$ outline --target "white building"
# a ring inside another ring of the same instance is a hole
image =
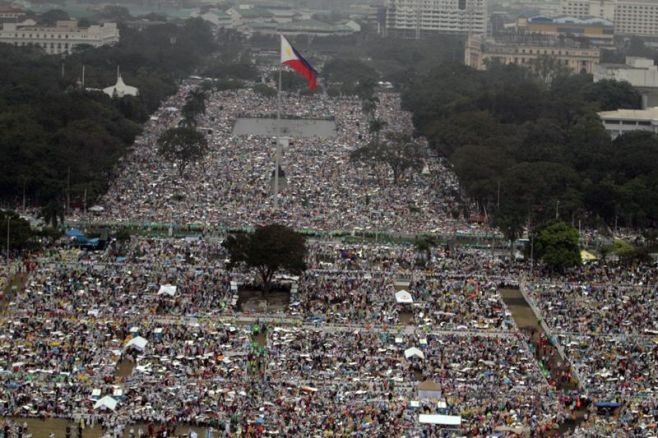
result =
[[[564,14],[580,18],[595,17],[603,18],[615,22],[615,35],[632,35],[654,37],[658,36],[658,0],[561,0],[562,12]]]
[[[49,27],[37,26],[31,19],[23,23],[4,23],[0,32],[0,43],[12,44],[16,46],[37,46],[43,48],[47,54],[70,54],[75,46],[86,45],[96,47],[119,42],[119,31],[116,23],[105,23],[101,25],[93,25],[87,28],[79,28],[76,20],[66,21],[58,21],[55,27]]]
[[[631,110],[625,109],[614,111],[599,112],[598,114],[606,130],[613,139],[625,133],[635,131],[648,131],[658,135],[658,107],[654,107],[643,110]]]
[[[653,37],[658,37],[658,0],[616,0],[615,17],[615,34],[620,35],[631,35]]]
[[[561,0],[562,15],[565,15],[580,18],[598,17],[610,21],[614,21],[616,0]]]
[[[488,17],[487,12],[487,0],[388,0],[386,12],[386,30],[388,34],[394,34],[419,38],[425,34],[438,33],[453,33],[462,34],[475,33],[482,34],[486,33]]]
[[[25,18],[26,14],[25,10],[11,5],[0,5],[0,22],[4,23],[5,22],[17,22],[22,20]]]
[[[610,80],[625,81],[636,87],[658,88],[658,68],[652,59],[635,57],[626,57],[626,64],[601,64],[596,67],[594,71],[594,82],[605,80]]]
[[[113,98],[121,98],[125,96],[138,96],[138,88],[131,86],[126,85],[123,80],[118,67],[117,69],[117,83],[113,86],[107,87],[103,89],[103,93],[104,93]]]
[[[481,35],[470,35],[466,41],[464,57],[464,64],[479,70],[485,70],[489,62],[497,62],[502,64],[531,65],[540,57],[549,57],[557,60],[571,71],[575,73],[592,73],[594,68],[599,63],[600,49],[583,45],[577,41],[549,36],[526,35],[518,34],[500,38],[488,37]]]
[[[658,68],[652,59],[633,57],[626,57],[626,64],[601,64],[595,67],[593,74],[595,83],[602,80],[609,80],[624,81],[629,83],[641,93],[642,97],[642,107],[645,108],[654,106],[658,106]]]

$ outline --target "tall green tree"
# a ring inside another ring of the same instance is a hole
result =
[[[264,290],[269,292],[274,275],[281,270],[294,274],[299,274],[306,270],[306,264],[307,250],[305,237],[301,234],[286,226],[278,224],[272,224],[264,226],[258,226],[253,233],[230,234],[221,245],[229,252],[230,258],[229,269],[241,265],[255,269],[258,273]]]
[[[606,80],[590,83],[583,91],[583,97],[590,102],[596,102],[599,106],[600,110],[605,111],[624,109],[640,109],[642,104],[642,99],[640,93],[629,83],[624,81]]]
[[[535,254],[551,269],[560,272],[580,265],[581,261],[578,230],[570,226],[563,222],[551,222],[538,228],[534,234],[534,246]]]
[[[65,211],[64,202],[61,198],[53,197],[46,203],[42,206],[39,212],[39,218],[43,220],[46,225],[50,226],[55,229],[59,227],[64,221],[65,215]]]
[[[189,127],[193,127],[197,125],[197,117],[206,113],[206,103],[208,96],[204,90],[198,88],[191,91],[188,95],[185,103],[181,109],[181,113],[183,117],[182,126]]]
[[[569,68],[563,64],[561,59],[551,56],[543,55],[531,60],[528,64],[533,73],[547,86],[550,86],[554,80],[561,77],[568,76],[570,72]]]
[[[197,161],[204,157],[208,150],[208,145],[205,136],[194,128],[186,127],[178,127],[169,129],[162,134],[158,140],[158,153],[166,160],[176,164],[178,168],[179,176],[183,177],[185,169],[189,164]]]
[[[528,219],[528,211],[524,206],[516,205],[509,201],[503,203],[500,208],[495,212],[493,225],[497,227],[503,234],[505,238],[509,241],[510,255],[510,261],[514,261],[514,245],[516,240],[520,238],[527,223]]]
[[[393,174],[394,183],[398,183],[405,172],[411,169],[418,172],[422,170],[425,157],[425,152],[421,145],[407,134],[395,132],[387,132],[383,141],[378,143],[373,141],[352,152],[350,156],[351,160],[360,162],[371,165],[384,164],[390,168]]]
[[[31,228],[29,222],[21,218],[16,212],[8,210],[0,210],[0,253],[6,251],[7,243],[7,232],[9,229],[9,246],[10,250],[20,250],[33,249],[38,245],[36,233]]]
[[[39,16],[37,18],[38,23],[44,26],[55,26],[58,21],[62,21],[69,20],[70,18],[69,14],[65,11],[61,9],[52,9],[43,13]]]

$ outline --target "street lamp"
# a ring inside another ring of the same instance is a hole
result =
[[[6,248],[6,252],[7,262],[6,260],[7,266],[7,275],[9,275],[10,269],[10,257],[9,253],[10,243],[10,217],[11,216],[7,215],[7,237]]]

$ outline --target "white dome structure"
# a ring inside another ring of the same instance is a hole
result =
[[[107,87],[103,89],[104,93],[113,98],[115,97],[120,98],[127,96],[137,96],[139,92],[137,88],[132,86],[126,85],[121,76],[119,68],[117,66],[117,83],[113,86]]]

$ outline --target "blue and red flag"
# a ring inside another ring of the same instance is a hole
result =
[[[317,72],[311,65],[289,42],[282,34],[281,37],[281,64],[287,65],[306,79],[310,90],[315,90],[317,83]]]

